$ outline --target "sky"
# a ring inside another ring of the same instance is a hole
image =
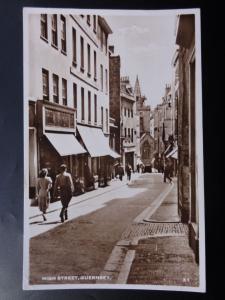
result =
[[[164,96],[165,86],[167,83],[171,84],[172,72],[172,58],[176,48],[175,41],[175,33],[176,15],[166,15],[162,16],[107,16],[105,17],[113,32],[109,38],[109,45],[115,45],[114,55],[120,55],[121,59],[121,76],[129,76],[132,85],[134,86],[137,74],[139,79],[142,94],[146,96],[147,98],[146,104],[150,104],[152,108],[162,101],[162,97]]]

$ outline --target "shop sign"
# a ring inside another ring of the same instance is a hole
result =
[[[45,126],[48,127],[60,127],[65,128],[74,129],[75,125],[74,116],[74,112],[61,111],[57,109],[53,108],[45,107]]]

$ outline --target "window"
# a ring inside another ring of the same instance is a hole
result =
[[[128,138],[130,138],[130,128],[128,128]]]
[[[90,15],[87,15],[87,23],[90,27]]]
[[[133,109],[131,109],[131,116],[133,119]]]
[[[43,99],[45,100],[49,100],[49,72],[47,70],[43,69],[42,70],[42,77],[43,93]]]
[[[91,123],[91,93],[92,92],[88,91],[88,122]]]
[[[94,15],[93,18],[93,30],[96,34],[97,29],[96,22],[96,15]]]
[[[106,109],[106,132],[108,132],[108,109]]]
[[[97,78],[97,60],[96,51],[94,51],[94,79],[96,82]]]
[[[124,106],[124,116],[126,116],[126,108]]]
[[[84,104],[84,88],[81,88],[81,120],[84,121],[85,119]]]
[[[47,40],[48,39],[48,35],[47,20],[47,14],[41,14],[41,37]]]
[[[77,84],[73,83],[73,104],[75,109],[77,109]]]
[[[61,48],[63,53],[66,53],[66,21],[64,16],[61,16]]]
[[[81,54],[80,52],[81,60],[81,67],[80,68],[83,73],[84,71],[84,41],[83,37],[80,37],[80,48]]]
[[[109,70],[105,69],[105,88],[107,94],[108,92],[108,71]]]
[[[67,81],[64,79],[62,79],[62,99],[63,105],[67,105]]]
[[[77,64],[77,46],[76,35],[76,31],[73,27],[72,31],[72,35],[73,49],[73,65],[76,66]]]
[[[104,116],[103,115],[103,107],[101,107],[101,123],[103,129]]]
[[[124,128],[124,135],[126,139],[127,136],[127,128]]]
[[[100,65],[100,69],[101,79],[101,91],[103,91],[103,65]]]
[[[51,19],[52,27],[52,45],[56,47],[58,47],[58,43],[57,32],[57,15],[55,14],[51,16],[53,17]]]
[[[97,123],[97,95],[94,95],[94,122]]]
[[[102,51],[103,49],[103,35],[104,33],[101,27],[100,28],[100,45]]]
[[[90,54],[91,56],[90,51],[90,46],[91,45],[87,44],[87,48],[88,58],[88,77],[92,76],[91,75],[91,59]]]
[[[130,109],[128,109],[128,117],[130,117]]]
[[[107,35],[104,31],[103,34],[103,44],[105,49],[105,53],[107,56]]]
[[[55,103],[59,103],[59,77],[57,75],[53,74],[53,100]]]
[[[132,127],[131,132],[131,140],[133,143],[133,139],[134,131]]]

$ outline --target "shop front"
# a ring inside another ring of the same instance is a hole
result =
[[[95,127],[87,126],[79,124],[77,127],[78,135],[77,133],[78,138],[85,148],[89,154],[88,159],[88,166],[92,175],[98,180],[99,186],[104,186],[108,185],[111,179],[112,175],[112,171],[113,161],[117,158],[121,156],[118,154],[109,147],[109,142],[108,137],[106,137],[100,127]]]
[[[46,101],[38,100],[36,109],[37,115],[37,131],[38,157],[38,169],[47,168],[49,176],[51,177],[54,183],[55,178],[59,171],[59,167],[64,162],[67,166],[69,171],[72,175],[73,179],[81,173],[82,173],[83,167],[82,163],[83,159],[86,155],[86,151],[78,141],[75,135],[76,128],[75,111],[74,109],[70,108]]]

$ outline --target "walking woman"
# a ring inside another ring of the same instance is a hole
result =
[[[43,219],[45,221],[47,220],[45,215],[46,213],[46,211],[49,205],[50,199],[50,194],[49,190],[51,189],[52,185],[52,181],[50,177],[47,177],[48,173],[48,171],[47,169],[43,169],[40,171],[39,178],[37,184],[38,200],[38,204],[39,208],[42,213]]]

